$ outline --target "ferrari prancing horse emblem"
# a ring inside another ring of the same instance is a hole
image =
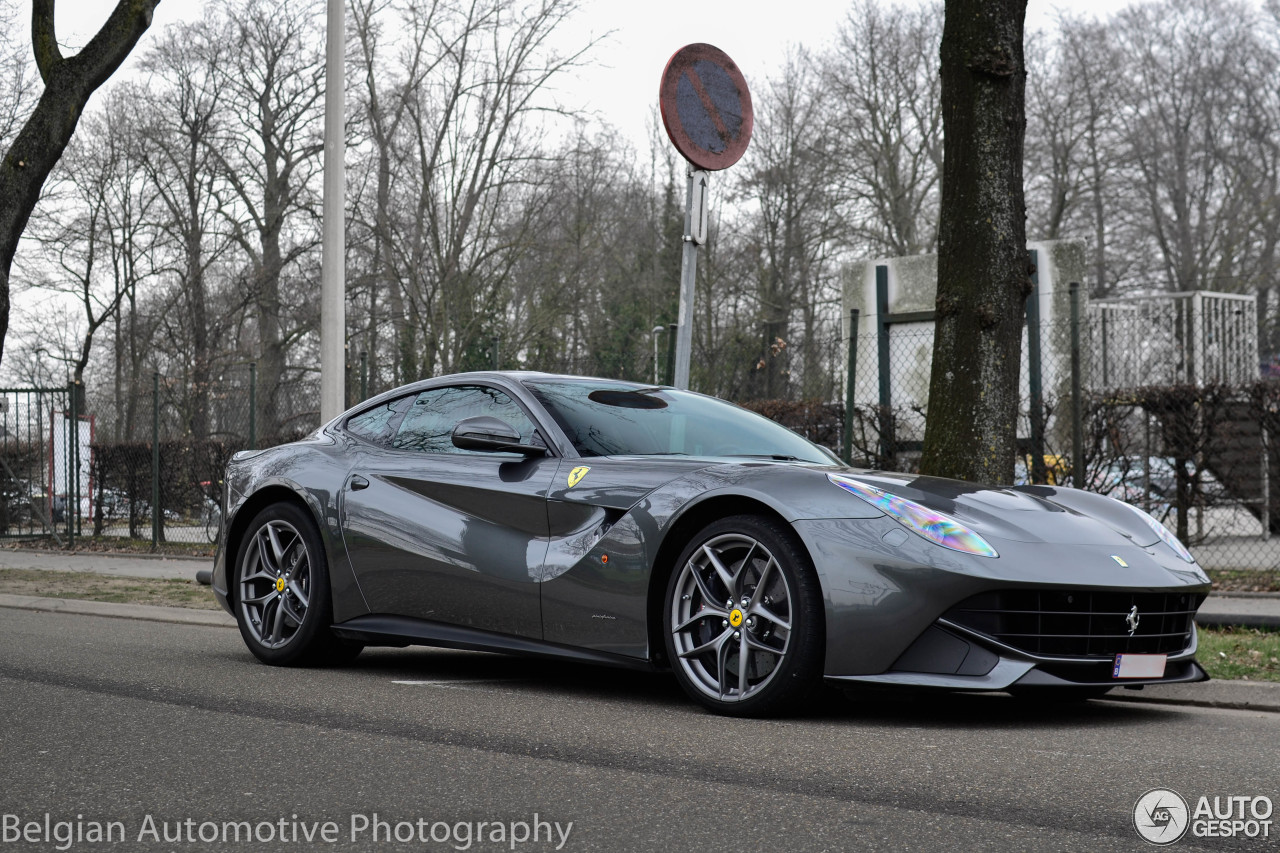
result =
[[[1140,617],[1136,605],[1134,605],[1125,620],[1129,628],[1128,634],[1132,637],[1136,631],[1140,622]]]
[[[590,466],[579,466],[572,469],[567,478],[567,483],[569,487],[576,486],[590,470]]]

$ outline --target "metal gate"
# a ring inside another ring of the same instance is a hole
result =
[[[71,400],[67,388],[0,388],[0,538],[54,537],[60,539],[74,534],[81,504],[88,496],[83,479],[89,467],[84,451],[83,429],[75,426],[81,419],[71,412]]]

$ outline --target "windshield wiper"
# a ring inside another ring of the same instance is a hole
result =
[[[779,454],[763,454],[726,454],[731,458],[752,458],[767,459],[775,461],[813,461],[811,460],[803,460],[799,457],[791,455]]]

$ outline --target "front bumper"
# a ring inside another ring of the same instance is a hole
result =
[[[1193,627],[1189,646],[1168,656],[1164,674],[1161,678],[1115,678],[1113,657],[1059,657],[1029,654],[940,619],[920,636],[888,671],[879,674],[827,676],[828,681],[835,684],[871,684],[926,687],[956,690],[991,691],[1028,687],[1045,688],[1141,686],[1151,684],[1189,683],[1208,680],[1208,676],[1194,659],[1198,641]]]

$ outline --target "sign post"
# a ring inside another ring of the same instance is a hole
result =
[[[689,163],[685,215],[674,380],[675,387],[688,388],[689,381],[696,274],[697,247],[705,243],[708,237],[710,172],[727,168],[738,161],[748,146],[753,125],[753,110],[746,81],[735,63],[722,50],[707,44],[691,44],[682,48],[671,57],[663,73],[659,101],[664,125],[673,144]]]

